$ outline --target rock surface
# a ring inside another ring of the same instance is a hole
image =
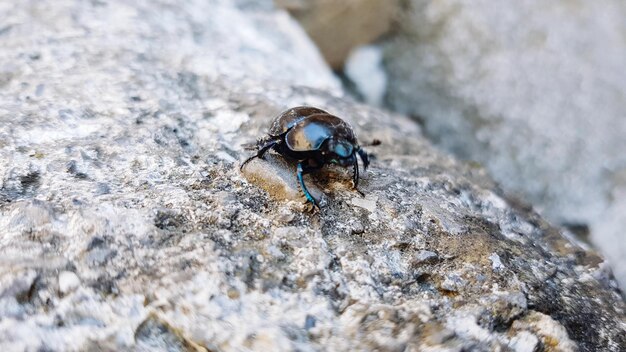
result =
[[[460,0],[412,0],[406,2],[396,35],[386,45],[385,61],[389,77],[388,101],[394,109],[414,115],[424,122],[425,132],[440,145],[459,156],[477,161],[484,165],[505,190],[523,195],[549,218],[558,223],[590,226],[593,243],[603,250],[615,267],[626,268],[626,218],[622,215],[620,221],[605,218],[604,214],[618,212],[620,200],[612,198],[616,177],[626,171],[626,118],[626,72],[623,68],[626,58],[626,4],[617,0],[594,2],[562,0],[547,2],[538,0],[520,1],[505,5],[486,0],[468,2]],[[621,271],[618,278],[626,290],[626,271]],[[609,240],[620,232],[619,241]],[[607,220],[615,226],[608,229]]]
[[[603,259],[567,239],[527,207],[505,199],[483,170],[436,152],[421,135],[415,122],[340,98],[339,86],[301,33],[285,15],[259,3],[220,1],[190,1],[89,2],[64,0],[48,5],[41,2],[2,3],[0,17],[11,19],[0,31],[1,83],[0,108],[0,351],[138,350],[142,351],[329,350],[442,351],[512,349],[520,350],[624,350],[624,333],[625,308]],[[340,169],[330,169],[308,180],[325,204],[319,215],[305,212],[291,166],[275,156],[253,162],[240,174],[238,164],[247,154],[240,145],[261,136],[273,115],[298,103],[315,105],[349,119],[363,142],[380,139],[384,144],[370,150],[376,157],[361,185],[365,198],[352,191],[348,173]]]

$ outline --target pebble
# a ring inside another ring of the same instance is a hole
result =
[[[503,269],[505,269],[505,267],[502,263],[500,258],[498,254],[494,253],[492,253],[489,257],[492,263],[492,269],[495,271],[499,271]]]
[[[453,273],[454,274],[449,274],[441,285],[441,288],[448,291],[457,292],[460,290],[465,286],[466,286],[467,282],[458,275]]]
[[[438,258],[438,255],[434,252],[426,250],[422,250],[416,254],[415,258],[415,262],[418,263],[429,263],[436,262]]]
[[[78,288],[81,282],[77,275],[70,271],[62,271],[59,275],[58,280],[60,293],[65,294],[69,293],[73,291]]]
[[[376,210],[377,204],[377,198],[371,199],[365,198],[355,197],[351,199],[351,203],[356,206],[363,208],[369,211],[369,212],[373,212]]]

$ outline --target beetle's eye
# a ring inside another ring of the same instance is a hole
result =
[[[348,145],[344,143],[340,143],[335,146],[334,151],[337,155],[343,158],[345,158],[351,155],[352,153],[352,146]]]

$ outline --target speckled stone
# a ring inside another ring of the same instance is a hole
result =
[[[2,3],[0,17],[11,19],[0,31],[0,55],[3,59],[0,106],[0,350],[194,350],[201,351],[504,350],[556,345],[565,350],[620,350],[624,345],[624,306],[602,258],[567,239],[532,210],[504,197],[482,169],[461,163],[433,149],[412,120],[345,100],[330,72],[300,30],[285,15],[259,3],[220,1],[67,1]],[[376,156],[360,184],[364,199],[352,190],[349,171],[339,168],[324,170],[308,179],[324,201],[320,213],[307,213],[294,178],[295,166],[273,155],[240,173],[238,163],[251,153],[241,146],[263,135],[271,119],[284,108],[302,104],[319,106],[350,121],[361,141],[382,140],[382,145],[369,150]],[[59,273],[72,272],[81,280],[62,295],[59,278]],[[438,261],[415,263],[422,250],[437,253]]]

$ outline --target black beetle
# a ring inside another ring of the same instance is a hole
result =
[[[289,109],[278,115],[273,121],[268,132],[268,136],[259,141],[257,145],[257,154],[250,157],[241,164],[240,170],[251,160],[258,157],[263,158],[265,153],[271,149],[283,156],[297,161],[297,176],[302,190],[307,200],[319,208],[318,204],[306,187],[302,176],[321,168],[327,164],[336,164],[346,167],[352,165],[354,169],[353,178],[353,188],[362,194],[357,188],[359,177],[359,168],[356,154],[361,157],[365,171],[369,164],[368,154],[360,147],[350,125],[338,117],[330,114],[323,110],[313,107],[301,106]]]

